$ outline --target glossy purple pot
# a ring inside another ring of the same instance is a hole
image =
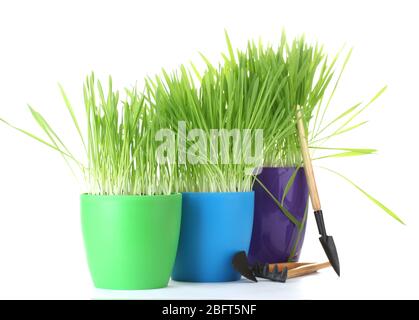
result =
[[[248,256],[251,264],[257,262],[266,263],[270,263],[292,261],[298,261],[300,254],[304,238],[307,217],[308,201],[308,187],[303,167],[295,173],[296,169],[291,167],[265,167],[258,176],[254,184],[255,200],[254,222],[251,242]],[[294,173],[296,177],[290,186],[284,200],[283,195],[287,185]]]

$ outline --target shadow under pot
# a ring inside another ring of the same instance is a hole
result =
[[[303,243],[306,225],[308,205],[308,188],[305,174],[303,168],[298,169],[291,167],[264,167],[261,172],[257,177],[253,189],[255,193],[255,213],[251,244],[249,251],[249,261],[252,265],[257,262],[266,263],[271,263],[293,261],[298,261]]]
[[[95,287],[105,289],[134,290],[160,288],[167,286],[175,259],[180,230],[182,194],[148,196],[124,195],[111,196],[89,195],[81,195],[81,215],[82,229],[88,264]]]
[[[254,204],[254,192],[202,193],[197,193],[183,193],[182,218],[179,246],[172,276],[172,280],[191,282],[223,282],[239,280],[241,276],[232,268],[232,257],[238,252],[243,250],[247,252],[249,247],[252,229]]]

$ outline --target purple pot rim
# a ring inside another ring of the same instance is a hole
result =
[[[269,169],[267,170],[272,169],[295,169],[298,167],[294,166],[288,166],[284,167],[276,166],[277,167],[273,166],[264,166],[260,168],[265,169]],[[300,169],[303,168],[301,165]]]

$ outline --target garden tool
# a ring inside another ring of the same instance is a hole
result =
[[[327,235],[322,211],[313,169],[309,152],[308,145],[301,107],[297,105],[297,124],[302,156],[303,156],[304,168],[308,185],[310,197],[315,215],[317,226],[321,236],[319,239],[324,250],[335,272],[340,276],[340,268],[338,255],[334,241],[332,237]]]
[[[288,279],[313,273],[319,270],[330,266],[330,262],[320,263],[298,262],[292,262],[265,264],[257,263],[252,267],[250,266],[245,252],[240,250],[233,258],[232,262],[233,266],[241,275],[254,282],[257,282],[257,277],[263,278],[279,282],[284,282]]]
[[[292,269],[288,269],[288,274],[287,279],[289,279],[293,278],[310,274],[322,269],[327,268],[331,266],[331,262],[327,261],[326,262],[310,264],[295,268]]]
[[[284,282],[288,279],[306,275],[314,273],[321,269],[326,268],[331,266],[330,262],[326,261],[328,262],[319,263],[305,264],[297,267],[293,267],[289,268],[279,263],[277,264],[263,264],[265,265],[258,264],[253,268],[254,274],[258,277],[264,278],[273,281],[285,283]]]
[[[285,267],[288,269],[292,269],[307,265],[314,264],[314,262],[285,262],[281,263],[269,263],[268,266],[269,267],[269,271],[273,271],[276,265],[280,272]]]
[[[245,251],[241,251],[234,255],[232,262],[234,269],[246,278],[254,282],[258,282],[253,271],[250,267],[249,264]]]

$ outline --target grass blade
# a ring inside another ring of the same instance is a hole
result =
[[[67,97],[63,88],[61,85],[62,84],[58,84],[61,94],[64,100],[66,106],[70,114],[77,131],[79,135],[83,145],[86,151],[87,151],[86,145],[84,139],[79,125],[73,109],[68,98]]]
[[[295,180],[297,174],[300,168],[300,166],[296,167],[293,173],[287,183],[285,187],[283,195],[281,200],[281,204],[282,206],[284,205],[284,201],[287,195]]]
[[[353,186],[363,194],[371,201],[380,208],[393,218],[402,224],[405,225],[405,224],[400,217],[399,217],[391,210],[379,201],[364,190],[348,178],[341,174],[331,169],[323,167],[321,167],[321,168],[333,173],[338,176],[340,177],[349,183]]]
[[[259,184],[277,205],[281,212],[295,225],[298,229],[301,228],[301,222],[299,222],[297,218],[288,211],[269,190],[256,176],[254,176],[255,182],[256,180]]]
[[[59,148],[39,137],[23,129],[17,127],[11,124],[5,120],[1,118],[0,117],[0,121],[12,128],[41,143],[56,151],[74,161],[80,166],[82,166],[82,164],[77,160],[73,157]]]

